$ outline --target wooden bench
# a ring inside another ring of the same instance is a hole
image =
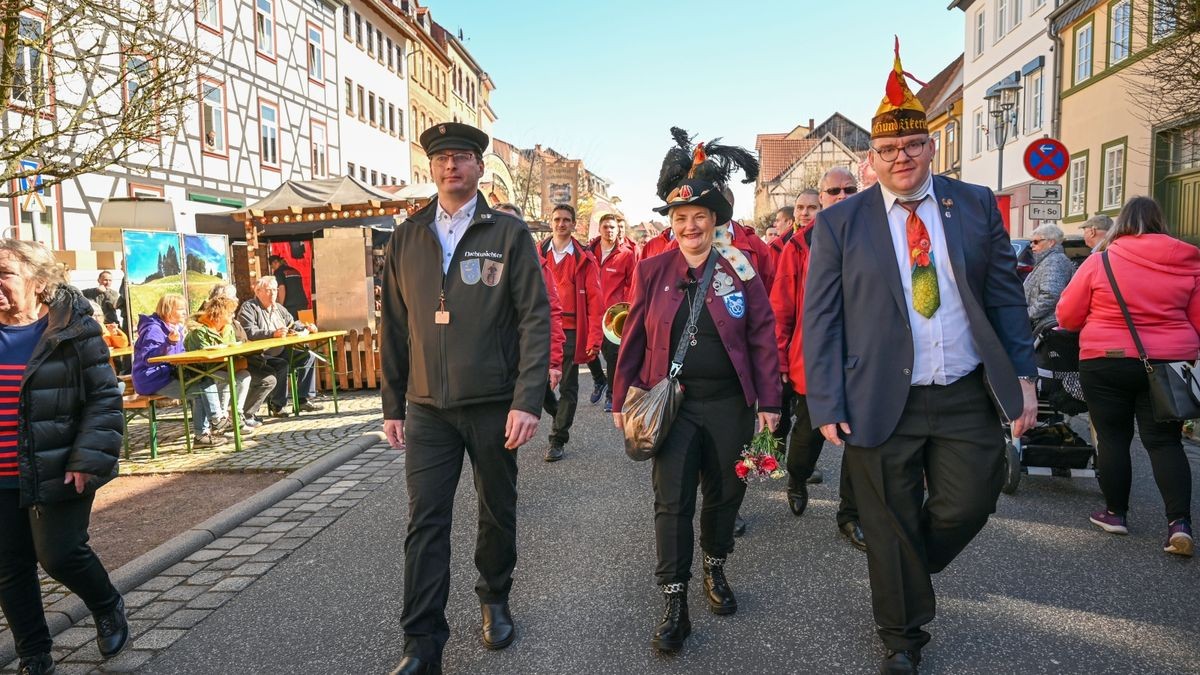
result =
[[[151,458],[157,458],[158,448],[157,427],[158,423],[157,410],[160,405],[165,406],[179,405],[179,401],[159,395],[151,395],[145,396],[134,393],[123,397],[123,411],[127,431],[129,422],[140,416],[144,416],[148,419],[150,440]],[[124,456],[127,461],[130,457],[130,448],[127,432],[123,435],[124,449]]]

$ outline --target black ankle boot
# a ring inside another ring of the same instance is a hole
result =
[[[121,651],[127,643],[129,638],[129,631],[123,598],[121,598],[115,607],[108,612],[98,613],[94,615],[97,634],[97,646],[102,656],[106,658],[112,657]]]
[[[705,554],[703,563],[704,575],[704,584],[710,609],[716,615],[727,615],[735,613],[737,609],[737,601],[725,577],[724,568],[726,557],[716,557]]]
[[[667,652],[674,652],[680,649],[692,630],[688,611],[687,598],[687,584],[683,582],[669,584],[664,584],[659,587],[665,599],[665,607],[663,619],[656,628],[652,640],[652,644],[656,649]]]
[[[54,675],[56,666],[51,654],[45,653],[31,657],[21,659],[19,664],[18,675]]]

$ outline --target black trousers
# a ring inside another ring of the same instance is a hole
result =
[[[787,468],[789,475],[789,486],[804,483],[813,473],[825,442],[823,435],[817,429],[813,429],[805,395],[797,393],[789,386],[785,386],[785,391],[790,392],[795,420],[787,451]],[[839,476],[839,506],[835,521],[839,526],[860,520],[847,462],[847,453],[843,452]]]
[[[606,393],[606,400],[611,401],[613,393],[611,389],[612,385],[615,381],[615,371],[619,350],[619,346],[606,338],[602,341],[600,350],[605,363],[606,376],[605,381],[609,387]]]
[[[510,402],[497,402],[445,410],[409,402],[404,428],[407,451],[405,470],[409,501],[409,521],[405,543],[404,606],[401,621],[405,634],[405,653],[429,660],[439,660],[450,631],[444,614],[449,590],[450,536],[454,501],[465,453],[471,462],[479,506],[475,563],[480,575],[474,588],[482,604],[506,601],[512,584],[512,574],[516,561],[517,453],[503,447]]]
[[[565,446],[569,440],[571,429],[578,405],[579,391],[579,380],[578,365],[574,363],[576,344],[576,330],[566,330],[565,335],[566,339],[563,349],[563,375],[558,388],[557,407],[551,402],[555,400],[554,392],[547,386],[545,406],[547,411],[556,410],[549,439],[551,445]]]
[[[999,417],[985,388],[980,370],[946,386],[912,386],[900,421],[889,440],[877,447],[846,446],[849,467],[858,502],[864,535],[869,543],[867,553],[874,617],[882,642],[891,650],[921,649],[931,637],[921,628],[935,617],[935,598],[930,575],[944,569],[981,530],[994,510],[1003,481],[1004,441]],[[927,481],[928,497],[922,484]]]
[[[92,613],[108,612],[115,607],[120,597],[101,562],[88,544],[88,529],[93,496],[28,508],[20,508],[18,489],[0,490],[0,606],[11,629],[18,656],[24,658],[51,652],[52,642],[44,615],[37,567],[39,563],[47,573],[81,598]]]
[[[587,364],[593,380],[593,385],[602,385],[607,384],[610,380],[606,376],[605,370],[601,361],[600,357],[596,357]]]
[[[1140,360],[1131,358],[1112,359],[1100,358],[1080,361],[1080,380],[1098,440],[1098,479],[1109,511],[1124,515],[1128,512],[1132,475],[1130,451],[1136,419],[1138,433],[1149,456],[1154,477],[1163,499],[1168,522],[1181,518],[1190,518],[1192,484],[1190,466],[1181,442],[1182,422],[1155,422],[1148,392],[1148,379]]]
[[[655,530],[658,561],[656,571],[657,584],[686,582],[691,578],[697,486],[703,495],[700,517],[700,541],[703,552],[716,557],[727,556],[734,548],[734,523],[747,486],[736,474],[734,468],[743,448],[752,439],[755,422],[754,408],[746,406],[739,383],[733,381],[734,397],[711,401],[692,401],[686,397],[665,441],[653,461],[652,477],[655,494]]]
[[[788,435],[793,427],[793,412],[794,398],[796,394],[788,382],[783,382],[782,385],[781,407],[782,413],[776,428],[771,434],[785,446],[788,442]]]
[[[299,391],[299,397],[302,402],[316,397],[315,365],[316,359],[311,352],[286,348],[280,356],[265,356],[267,364],[274,372],[276,379],[276,384],[269,397],[269,402],[274,408],[285,409],[289,406],[288,393],[288,378],[289,362],[296,362],[297,384]]]

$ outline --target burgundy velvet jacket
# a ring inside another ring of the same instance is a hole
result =
[[[724,346],[737,372],[747,404],[779,410],[781,403],[781,388],[777,346],[775,342],[775,321],[767,292],[758,274],[746,284],[740,280],[730,264],[723,258],[719,257],[705,305],[717,328]],[[621,410],[629,385],[649,388],[666,377],[674,352],[671,347],[671,328],[681,303],[685,301],[685,291],[679,287],[679,281],[685,278],[688,264],[677,247],[642,261],[636,267],[630,313],[625,323],[617,364],[613,394],[613,410]],[[718,288],[715,281],[719,277],[732,280],[732,288]]]

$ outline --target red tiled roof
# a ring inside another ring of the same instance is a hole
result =
[[[949,87],[953,82],[958,71],[962,68],[964,55],[960,55],[950,63],[915,94],[917,98],[928,113],[937,105],[948,91]]]
[[[787,134],[759,134],[757,146],[760,162],[760,181],[764,183],[774,181],[781,174],[820,143],[822,139],[796,139],[790,140],[783,138]]]

